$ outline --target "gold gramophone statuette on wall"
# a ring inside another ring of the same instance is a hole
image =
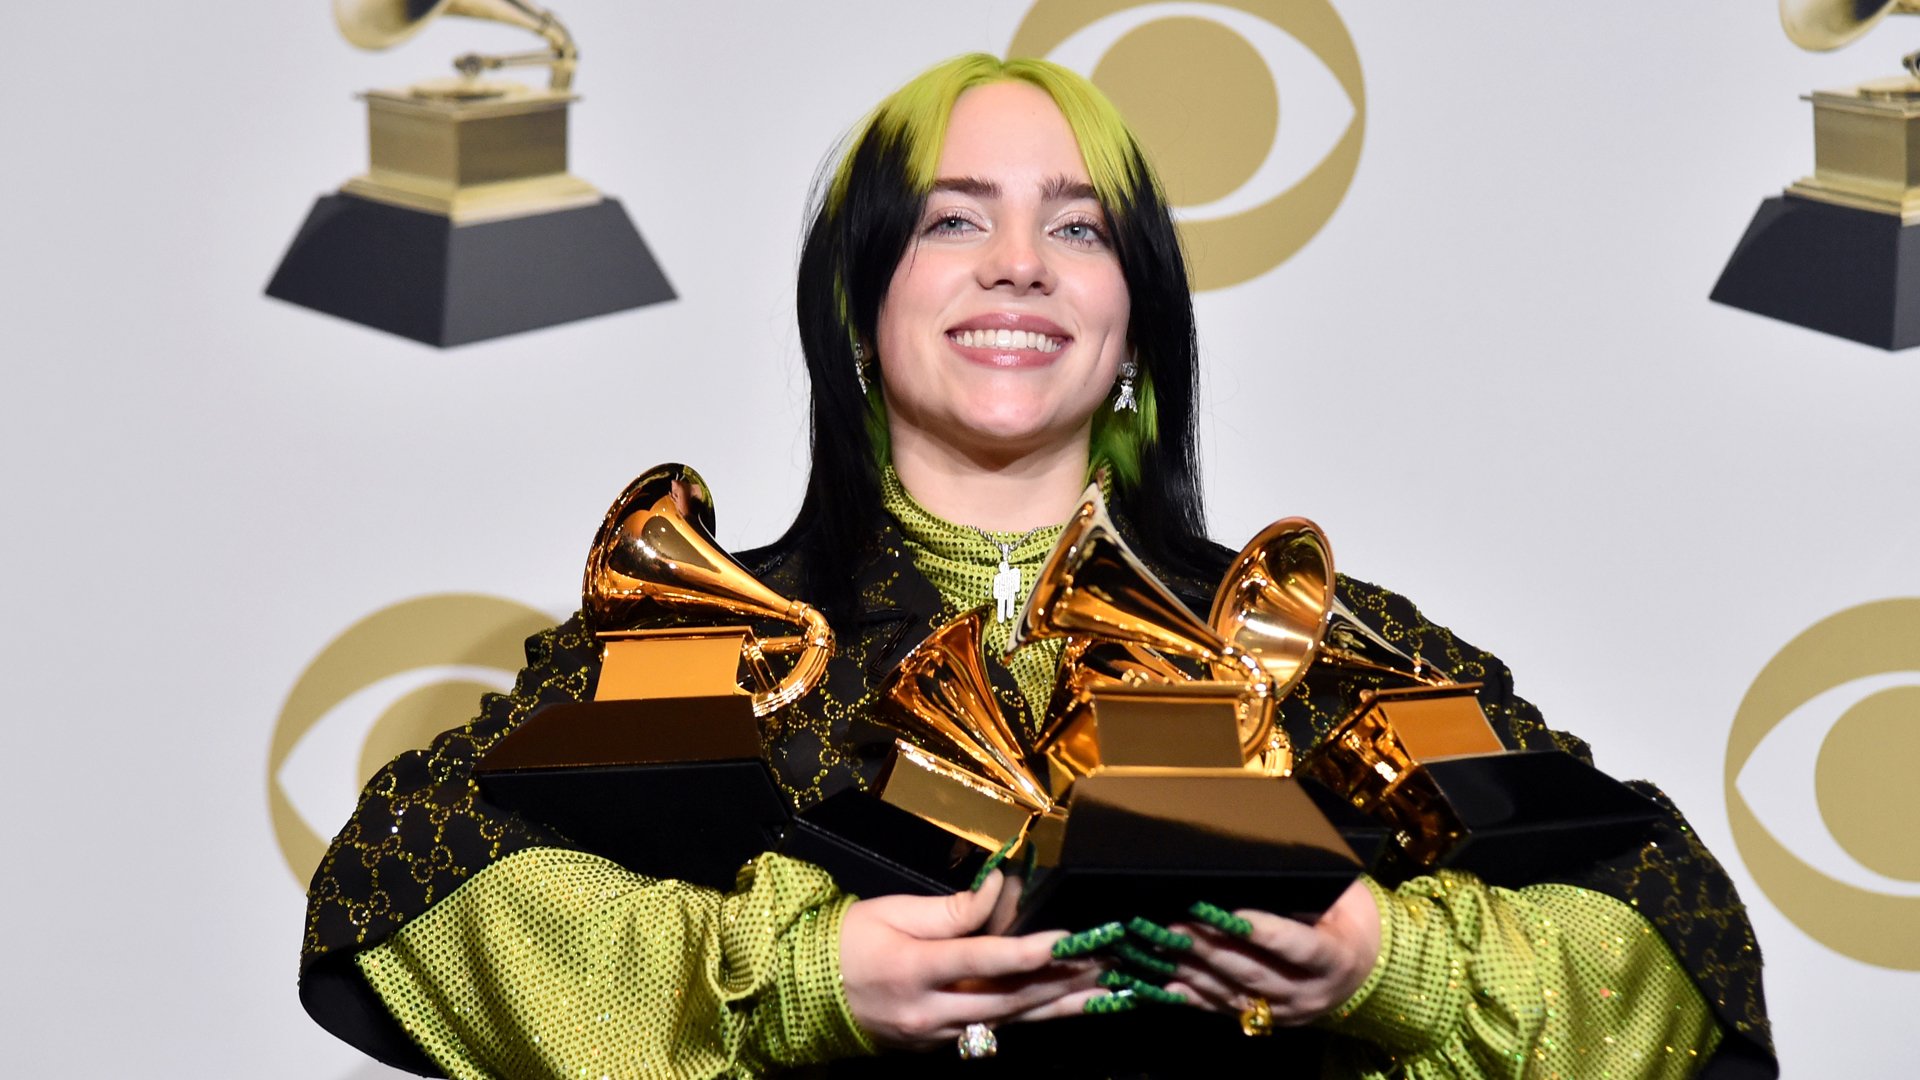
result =
[[[445,216],[457,224],[474,223],[598,203],[602,196],[593,186],[567,172],[568,108],[578,98],[570,91],[579,53],[571,37],[552,12],[526,0],[334,0],[334,16],[343,36],[361,48],[380,50],[405,42],[438,16],[449,15],[499,22],[530,30],[548,42],[547,50],[501,56],[464,55],[453,62],[460,75],[421,82],[402,89],[366,91],[371,159],[368,172],[348,181],[341,190],[361,197]],[[481,78],[481,73],[509,66],[547,66],[551,71],[548,87],[537,89],[513,82]]]
[[[1920,344],[1920,52],[1903,57],[1907,74],[1874,79],[1843,89],[1813,91],[1804,98],[1814,106],[1814,172],[1790,183],[1782,194],[1764,200],[1711,293],[1714,301],[1890,350]],[[1779,0],[1779,18],[1788,38],[1805,50],[1834,50],[1863,36],[1888,14],[1920,14],[1918,0]]]
[[[670,299],[674,293],[619,204],[568,170],[569,114],[579,50],[555,14],[530,0],[333,0],[335,21],[348,42],[366,49],[385,49],[405,42],[443,14],[511,25],[540,36],[544,49],[501,55],[466,54],[453,61],[457,75],[367,92],[369,168],[317,202],[267,289],[269,295],[428,343],[454,345]],[[505,67],[547,67],[548,85],[538,88],[486,76]]]

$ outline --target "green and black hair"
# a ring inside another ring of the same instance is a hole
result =
[[[800,335],[812,385],[811,472],[800,512],[783,541],[808,550],[804,563],[828,574],[871,540],[864,529],[880,512],[879,469],[887,451],[884,409],[877,374],[863,394],[856,371],[855,342],[876,340],[878,315],[896,269],[912,243],[935,173],[954,103],[970,87],[1020,80],[1047,92],[1072,129],[1104,214],[1130,296],[1129,343],[1139,368],[1136,411],[1097,410],[1091,437],[1091,464],[1111,471],[1113,510],[1135,526],[1129,538],[1142,555],[1166,570],[1199,571],[1217,561],[1206,538],[1194,436],[1198,352],[1187,270],[1162,189],[1133,133],[1107,98],[1084,77],[1051,62],[968,53],[930,68],[885,99],[855,132],[843,157],[823,182],[801,254],[796,301]],[[837,590],[830,576],[812,584],[813,601],[831,607],[850,604],[843,572]]]

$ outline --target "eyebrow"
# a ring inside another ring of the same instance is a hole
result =
[[[1045,202],[1085,200],[1099,201],[1093,184],[1063,175],[1056,175],[1042,184],[1041,197]],[[977,177],[962,176],[936,179],[931,190],[939,192],[947,192],[985,199],[997,199],[1003,193],[998,183]]]

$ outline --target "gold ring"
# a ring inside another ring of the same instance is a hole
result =
[[[1270,1036],[1273,1032],[1273,1019],[1270,1005],[1264,997],[1255,995],[1250,997],[1250,1003],[1238,1014],[1242,1033],[1248,1036]]]

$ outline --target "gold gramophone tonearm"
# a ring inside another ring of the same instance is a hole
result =
[[[455,59],[454,66],[471,83],[484,71],[517,66],[547,66],[551,69],[549,89],[560,93],[570,89],[579,54],[571,35],[551,12],[528,0],[334,0],[334,15],[341,32],[352,44],[371,50],[385,49],[407,40],[431,20],[444,14],[504,23],[532,31],[548,42],[547,50],[499,55],[465,54]],[[481,84],[475,84],[469,89],[481,95],[495,92]],[[446,86],[443,91],[458,96],[459,86]]]

